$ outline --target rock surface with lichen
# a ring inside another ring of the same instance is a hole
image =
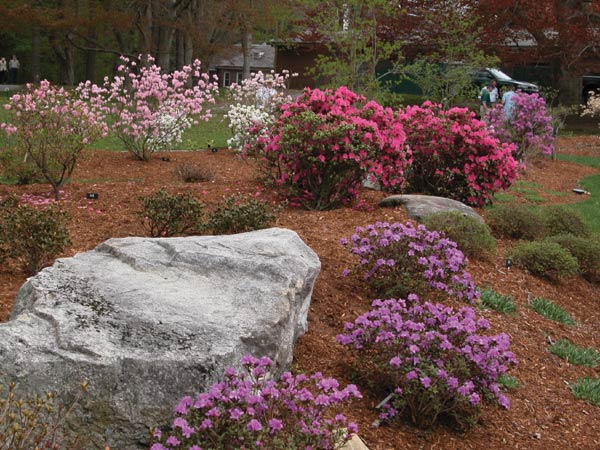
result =
[[[69,420],[69,426],[84,431],[91,441],[86,448],[111,448],[127,450],[149,447],[149,428],[170,422],[174,405],[182,396],[201,391],[220,378],[226,366],[237,366],[242,355],[269,356],[281,371],[291,364],[294,342],[307,329],[307,314],[314,283],[320,269],[319,257],[291,230],[273,228],[238,235],[173,238],[132,238],[110,239],[91,251],[60,260],[28,280],[19,291],[9,322],[0,325],[0,384],[16,380],[22,393],[57,391],[64,402],[69,402],[83,380],[89,380],[89,389]]]

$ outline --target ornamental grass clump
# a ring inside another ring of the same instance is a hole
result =
[[[447,197],[476,206],[482,206],[491,202],[492,196],[497,191],[509,188],[517,176],[517,163],[512,156],[513,145],[500,142],[492,136],[485,123],[476,119],[475,114],[466,108],[452,108],[446,111],[441,106],[426,101],[422,106],[409,106],[399,112],[398,119],[403,126],[406,134],[406,142],[412,150],[413,163],[404,173],[409,191]]]
[[[183,397],[175,409],[175,414],[170,433],[163,433],[158,429],[154,431],[154,443],[150,450],[195,450],[204,449],[219,450],[242,449],[250,450],[259,449],[279,450],[300,449],[339,449],[357,430],[356,424],[348,422],[345,416],[336,412],[337,407],[362,396],[353,384],[341,389],[336,379],[323,377],[319,372],[310,376],[302,374],[296,375],[286,372],[277,379],[268,376],[273,364],[267,356],[259,359],[247,355],[241,361],[244,370],[226,369],[224,380],[211,386],[208,391],[194,397]]]
[[[273,187],[293,205],[313,210],[330,210],[355,201],[362,181],[367,177],[375,179],[386,189],[392,190],[401,189],[404,185],[404,171],[410,160],[410,152],[404,144],[405,138],[402,126],[396,119],[394,112],[373,102],[364,103],[364,99],[343,86],[335,91],[329,90],[323,91],[306,88],[303,95],[294,101],[281,106],[281,114],[268,129],[266,134],[263,126],[254,127],[254,132],[258,134],[256,151],[262,164],[261,175],[266,184]]]
[[[398,223],[377,222],[363,227],[356,227],[356,233],[351,236],[350,242],[344,237],[341,241],[342,245],[352,245],[350,252],[359,258],[360,265],[355,271],[362,274],[364,278],[375,290],[378,296],[405,296],[412,293],[433,295],[442,300],[447,296],[472,303],[479,297],[479,293],[469,273],[465,270],[467,261],[463,253],[457,248],[457,244],[436,231],[430,231],[423,225],[414,226],[409,222],[404,224]],[[344,274],[348,275],[351,271],[345,270]]]
[[[510,341],[508,334],[487,335],[490,325],[486,319],[478,318],[472,308],[465,307],[456,312],[451,308],[441,304],[421,303],[416,295],[410,294],[406,300],[398,299],[376,300],[372,303],[373,309],[359,317],[352,323],[345,323],[345,333],[336,337],[339,343],[350,348],[357,361],[357,366],[366,368],[369,380],[376,380],[381,396],[389,395],[381,404],[380,418],[384,420],[405,416],[413,423],[421,427],[430,427],[443,416],[453,418],[459,426],[463,427],[474,422],[478,415],[480,404],[485,401],[496,402],[501,406],[508,409],[511,401],[501,392],[498,378],[517,362],[513,354],[509,351]]]

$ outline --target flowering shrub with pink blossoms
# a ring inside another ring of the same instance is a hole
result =
[[[555,137],[553,133],[552,116],[547,112],[545,99],[537,94],[516,93],[513,99],[513,106],[511,114],[506,118],[503,107],[499,105],[489,110],[486,118],[494,135],[503,143],[514,144],[513,153],[514,158],[520,161],[526,160],[527,156],[533,154],[549,155],[553,154]]]
[[[158,429],[153,432],[155,441],[150,450],[165,450],[169,449],[190,450],[212,449],[217,450],[242,449],[250,450],[257,449],[281,450],[296,449],[308,450],[313,449],[331,450],[340,448],[357,429],[355,423],[349,423],[343,414],[330,413],[336,406],[362,396],[353,384],[339,390],[339,384],[335,379],[323,377],[320,373],[309,376],[301,374],[296,376],[286,371],[277,381],[268,376],[273,362],[267,357],[259,359],[247,355],[241,362],[245,370],[238,372],[231,368],[226,370],[224,381],[212,385],[208,391],[194,397],[184,397],[177,406],[171,432],[164,434]]]
[[[446,111],[440,106],[426,101],[422,106],[408,106],[397,116],[406,133],[406,142],[412,150],[413,163],[405,173],[406,181],[410,191],[442,196],[452,198],[476,206],[481,206],[490,202],[492,194],[501,189],[508,189],[517,175],[517,163],[512,156],[514,145],[509,143],[501,143],[490,132],[485,123],[476,119],[475,114],[464,108],[452,108]]]
[[[404,186],[404,171],[410,160],[410,153],[404,144],[405,136],[401,124],[396,120],[392,110],[371,102],[361,105],[365,100],[345,87],[341,87],[335,91],[306,88],[303,95],[294,101],[281,106],[282,113],[266,131],[261,126],[250,130],[260,135],[257,139],[258,152],[263,162],[263,174],[266,182],[276,188],[293,204],[300,205],[308,209],[324,210],[338,207],[355,199],[362,180],[367,176],[377,179],[385,188],[400,189]]]
[[[36,171],[52,186],[56,201],[60,196],[61,188],[71,176],[81,152],[86,145],[107,132],[100,110],[77,95],[62,88],[56,87],[44,79],[39,86],[27,84],[25,92],[13,95],[5,106],[10,116],[10,122],[0,124],[7,134],[14,135],[14,145],[17,154],[25,160],[29,160],[35,167]]]
[[[364,273],[364,279],[374,288],[378,295],[388,297],[397,296],[402,297],[412,293],[423,295],[437,296],[441,299],[447,296],[472,303],[478,298],[479,293],[470,275],[465,269],[467,261],[462,252],[457,248],[457,244],[436,231],[430,231],[423,225],[414,226],[409,221],[405,224],[397,223],[377,222],[363,227],[357,227],[349,242],[345,237],[341,241],[342,245],[352,245],[351,252],[359,258],[360,266],[356,270]],[[350,271],[345,269],[344,274],[348,275]]]
[[[209,75],[200,71],[201,63],[196,59],[191,66],[186,66],[171,73],[162,73],[161,68],[153,63],[154,59],[148,55],[134,60],[121,56],[122,63],[118,68],[119,74],[111,80],[106,76],[103,85],[99,87],[88,81],[77,88],[81,94],[93,104],[104,105],[104,111],[112,116],[111,127],[128,150],[141,160],[147,161],[155,151],[165,149],[181,139],[182,131],[201,120],[208,120],[211,116],[210,110],[205,109],[206,104],[211,104],[215,102],[213,94],[218,88],[216,83],[211,82]]]
[[[501,391],[497,379],[517,362],[509,347],[509,336],[504,333],[492,336],[485,334],[490,326],[486,319],[478,318],[472,308],[464,307],[457,312],[442,304],[421,303],[416,295],[410,294],[407,301],[400,299],[375,300],[371,311],[359,317],[352,323],[345,323],[345,333],[336,337],[342,345],[351,347],[360,367],[369,368],[368,378],[377,380],[382,395],[390,394],[382,401],[380,419],[385,420],[402,415],[408,416],[412,422],[421,427],[430,427],[442,416],[452,417],[459,426],[474,424],[481,402],[495,400],[501,407],[508,408],[510,404],[509,400]]]

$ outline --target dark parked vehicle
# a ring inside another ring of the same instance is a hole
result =
[[[519,81],[515,80],[500,70],[493,68],[488,68],[477,71],[472,77],[475,83],[481,86],[486,86],[491,80],[496,80],[498,89],[508,86],[515,86],[515,90],[520,90],[527,93],[535,93],[539,92],[539,87],[535,84],[523,81]]]

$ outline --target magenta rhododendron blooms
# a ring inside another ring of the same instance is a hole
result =
[[[185,450],[196,448],[220,450],[241,449],[253,450],[264,449],[277,450],[300,449],[314,449],[331,450],[340,448],[357,430],[356,424],[347,421],[345,415],[333,413],[338,406],[361,396],[355,385],[349,385],[342,389],[336,379],[324,377],[320,372],[310,376],[302,374],[296,375],[286,372],[276,379],[269,376],[273,363],[268,357],[259,358],[247,356],[241,360],[243,370],[239,372],[231,368],[226,370],[224,380],[211,386],[208,391],[193,397],[183,397],[175,409],[175,417],[169,435],[156,429],[153,434],[155,441],[150,450],[164,450],[168,449]]]
[[[412,150],[413,162],[409,170],[405,172],[408,189],[412,192],[418,192],[447,197],[480,207],[490,202],[493,193],[511,186],[517,175],[517,163],[513,157],[514,145],[501,142],[491,134],[485,123],[475,118],[475,114],[464,108],[452,108],[446,111],[440,106],[426,101],[422,106],[409,106],[400,112],[398,117],[404,128],[406,135],[406,142]]]
[[[528,155],[536,154],[551,155],[553,151],[555,138],[553,133],[552,118],[547,110],[544,98],[536,94],[530,94],[519,92],[513,98],[513,107],[510,115],[506,117],[502,106],[499,105],[489,111],[486,117],[494,134],[501,142],[514,144],[513,155],[518,161],[525,161]]]
[[[213,94],[218,88],[216,83],[211,82],[209,75],[200,71],[201,63],[196,59],[191,66],[186,66],[171,73],[162,73],[161,68],[153,63],[154,59],[148,55],[143,58],[140,56],[137,61],[121,56],[122,63],[118,68],[118,75],[111,80],[105,76],[103,87],[99,87],[88,81],[77,88],[93,104],[103,104],[106,113],[110,114],[112,120],[111,127],[128,150],[141,160],[148,160],[153,152],[164,149],[176,142],[180,141],[182,132],[199,120],[208,120],[212,115],[205,105],[215,103]]]
[[[9,135],[14,135],[14,144],[25,159],[32,161],[41,175],[53,188],[56,200],[59,199],[61,186],[68,180],[77,163],[77,159],[85,146],[107,132],[107,128],[103,121],[101,109],[98,104],[88,102],[75,93],[53,86],[48,80],[44,80],[37,86],[27,83],[25,92],[13,95],[5,106],[10,116],[10,122],[0,124],[0,128],[4,129]]]
[[[376,300],[372,303],[373,309],[357,318],[353,323],[345,323],[345,333],[337,336],[338,342],[351,348],[360,363],[359,367],[367,367],[374,370],[368,374],[369,379],[377,378],[380,387],[391,394],[381,407],[380,419],[388,420],[399,415],[407,415],[413,423],[423,427],[431,427],[442,415],[453,417],[461,426],[477,417],[479,405],[486,399],[495,399],[500,406],[508,408],[511,402],[501,391],[497,379],[516,363],[513,353],[509,351],[510,341],[508,334],[488,335],[490,324],[486,319],[478,318],[474,310],[468,306],[456,311],[442,304],[422,303],[417,295],[409,294],[407,301],[400,299]]]
[[[352,245],[350,251],[359,258],[360,264],[356,270],[382,296],[404,296],[410,293],[426,294],[437,297],[441,300],[448,297],[472,303],[479,297],[479,293],[469,273],[465,270],[467,260],[454,241],[446,238],[437,231],[430,231],[423,225],[414,226],[409,222],[404,224],[398,223],[377,222],[363,227],[358,227],[350,239],[342,239],[342,245]],[[346,276],[351,271],[345,271]]]
[[[341,87],[335,91],[306,88],[303,95],[294,101],[281,106],[281,114],[266,130],[262,127],[255,127],[252,131],[257,134],[257,150],[263,161],[263,173],[265,180],[277,189],[293,204],[316,210],[332,209],[353,201],[356,197],[362,180],[367,176],[377,180],[386,188],[400,190],[404,185],[404,171],[410,160],[410,152],[404,143],[405,135],[401,124],[396,121],[394,112],[373,102],[364,103],[365,99],[345,87]]]

